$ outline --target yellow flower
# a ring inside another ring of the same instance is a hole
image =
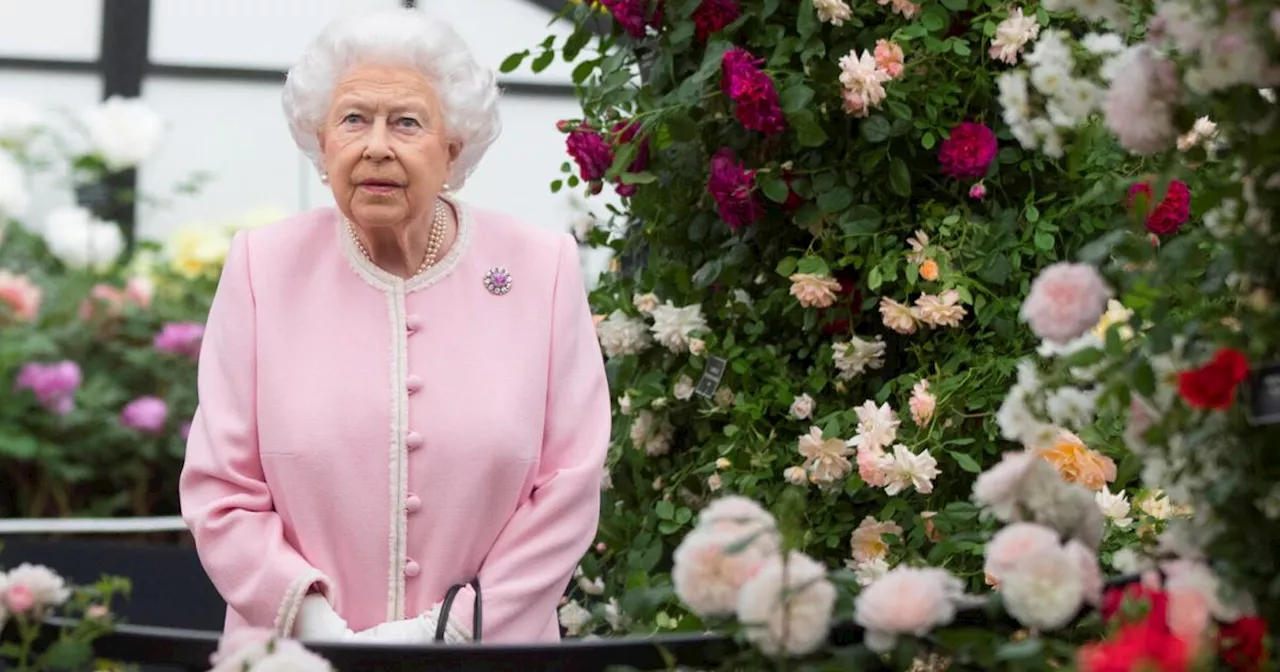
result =
[[[227,232],[215,227],[192,225],[178,230],[170,238],[166,246],[166,253],[172,269],[177,273],[188,278],[195,278],[219,268],[224,261],[230,246],[230,237]]]
[[[1066,481],[1079,484],[1092,490],[1099,491],[1109,482],[1116,478],[1116,466],[1110,458],[1090,449],[1073,433],[1063,430],[1052,445],[1039,450],[1039,455],[1048,461]]]
[[[1107,309],[1093,329],[1093,333],[1100,339],[1105,340],[1107,332],[1112,325],[1118,324],[1125,325],[1120,327],[1119,334],[1122,340],[1129,340],[1133,335],[1133,330],[1127,324],[1133,312],[1114,299],[1109,299]]]

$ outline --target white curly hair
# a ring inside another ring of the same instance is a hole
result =
[[[416,9],[397,9],[343,17],[332,22],[309,45],[299,62],[288,71],[281,102],[294,140],[322,174],[324,170],[318,135],[329,108],[333,92],[344,72],[355,64],[370,63],[411,67],[422,73],[432,85],[443,109],[448,137],[461,148],[448,181],[451,188],[460,189],[502,130],[497,103],[500,95],[494,72],[481,66],[458,34],[446,23]]]

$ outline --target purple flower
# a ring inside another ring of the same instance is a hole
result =
[[[186,356],[192,359],[198,359],[201,343],[205,328],[200,323],[186,322],[166,323],[154,340],[154,346],[158,351],[170,354]]]
[[[82,380],[80,367],[73,361],[62,361],[54,364],[30,363],[23,366],[15,382],[15,391],[26,389],[31,391],[45,408],[51,412],[60,415],[66,415],[74,409],[74,396]]]
[[[159,434],[163,428],[168,415],[168,409],[165,400],[152,396],[143,396],[136,399],[125,406],[120,415],[120,421],[123,426],[145,434]]]

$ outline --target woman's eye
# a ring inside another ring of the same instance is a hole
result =
[[[397,124],[403,128],[417,128],[421,126],[420,122],[416,119],[408,117],[403,117],[397,120]]]
[[[362,120],[359,114],[354,113],[350,113],[343,118],[342,122],[345,124],[353,124],[358,123]]]

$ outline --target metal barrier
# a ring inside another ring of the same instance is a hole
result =
[[[676,666],[713,667],[739,649],[733,640],[722,635],[708,634],[565,641],[557,644],[502,645],[490,644],[427,646],[325,644],[307,644],[308,648],[327,659],[341,672],[406,672],[427,669],[436,672],[599,672],[621,668],[637,670],[667,670]],[[211,656],[217,649],[219,634],[201,631],[121,625],[114,632],[94,641],[95,657],[137,665],[156,666],[188,672],[202,672],[209,669]],[[55,639],[60,628],[75,624],[67,619],[49,619],[42,637],[47,642]]]

